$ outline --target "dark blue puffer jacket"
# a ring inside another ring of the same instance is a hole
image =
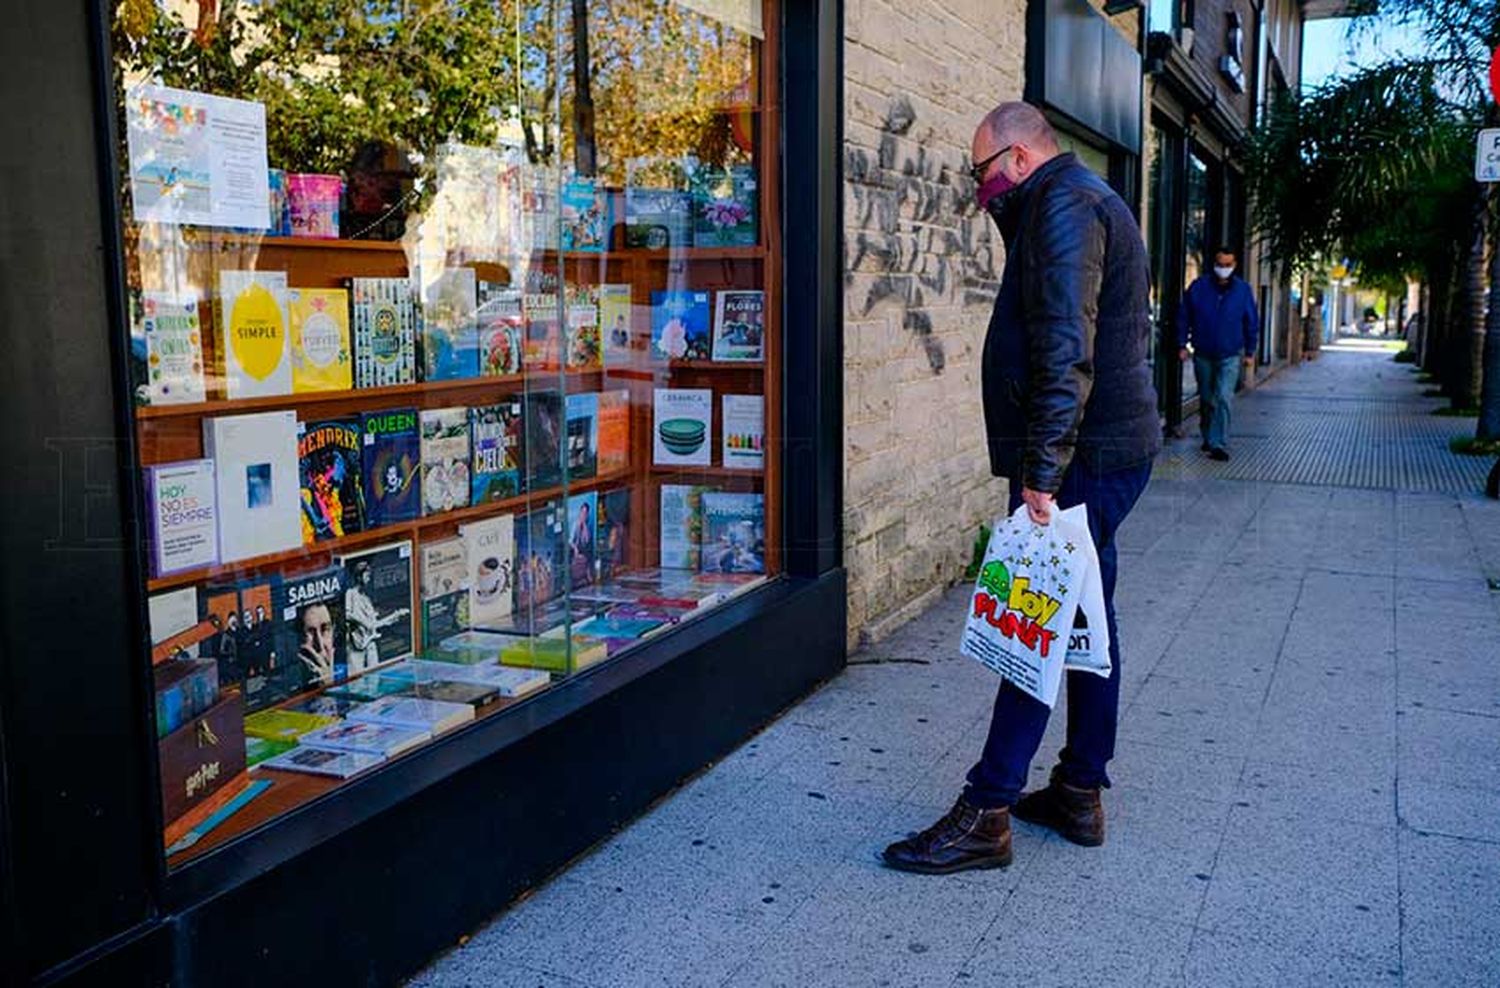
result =
[[[1064,473],[1076,460],[1096,474],[1136,466],[1151,459],[1162,447],[1157,402],[1147,355],[1151,332],[1148,256],[1135,218],[1118,194],[1068,152],[1048,161],[1009,196],[998,222],[1007,245],[1006,263],[982,354],[982,389],[992,473],[1020,479],[1024,486],[1047,493],[1059,490]]]

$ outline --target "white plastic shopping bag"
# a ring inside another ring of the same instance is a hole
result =
[[[1055,703],[1073,624],[1088,573],[1088,551],[1092,549],[1084,505],[1057,512],[1045,527],[1032,522],[1024,505],[996,523],[975,586],[961,644],[961,653],[978,661],[1050,707]]]
[[[1077,669],[1094,673],[1106,678],[1111,675],[1110,639],[1101,577],[1096,549],[1090,537],[1080,544],[1084,559],[1085,573],[1081,596],[1071,632],[1064,664],[1065,669]]]

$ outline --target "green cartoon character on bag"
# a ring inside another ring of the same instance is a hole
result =
[[[978,579],[979,586],[992,595],[1002,601],[1008,600],[1011,586],[1011,579],[1007,568],[1003,562],[997,559],[987,563],[982,567]]]

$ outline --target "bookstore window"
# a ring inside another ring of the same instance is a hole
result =
[[[140,547],[149,614],[165,850],[174,868],[360,775],[650,642],[775,576],[779,567],[779,270],[776,169],[774,0],[455,1],[420,19],[394,0],[347,6],[297,0],[221,5],[190,0],[123,0],[112,27],[122,248],[135,452],[141,471]]]

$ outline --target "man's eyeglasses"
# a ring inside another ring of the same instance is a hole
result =
[[[1016,146],[1012,144],[1005,147],[970,167],[969,171],[976,184],[982,184],[986,173],[990,165]]]

